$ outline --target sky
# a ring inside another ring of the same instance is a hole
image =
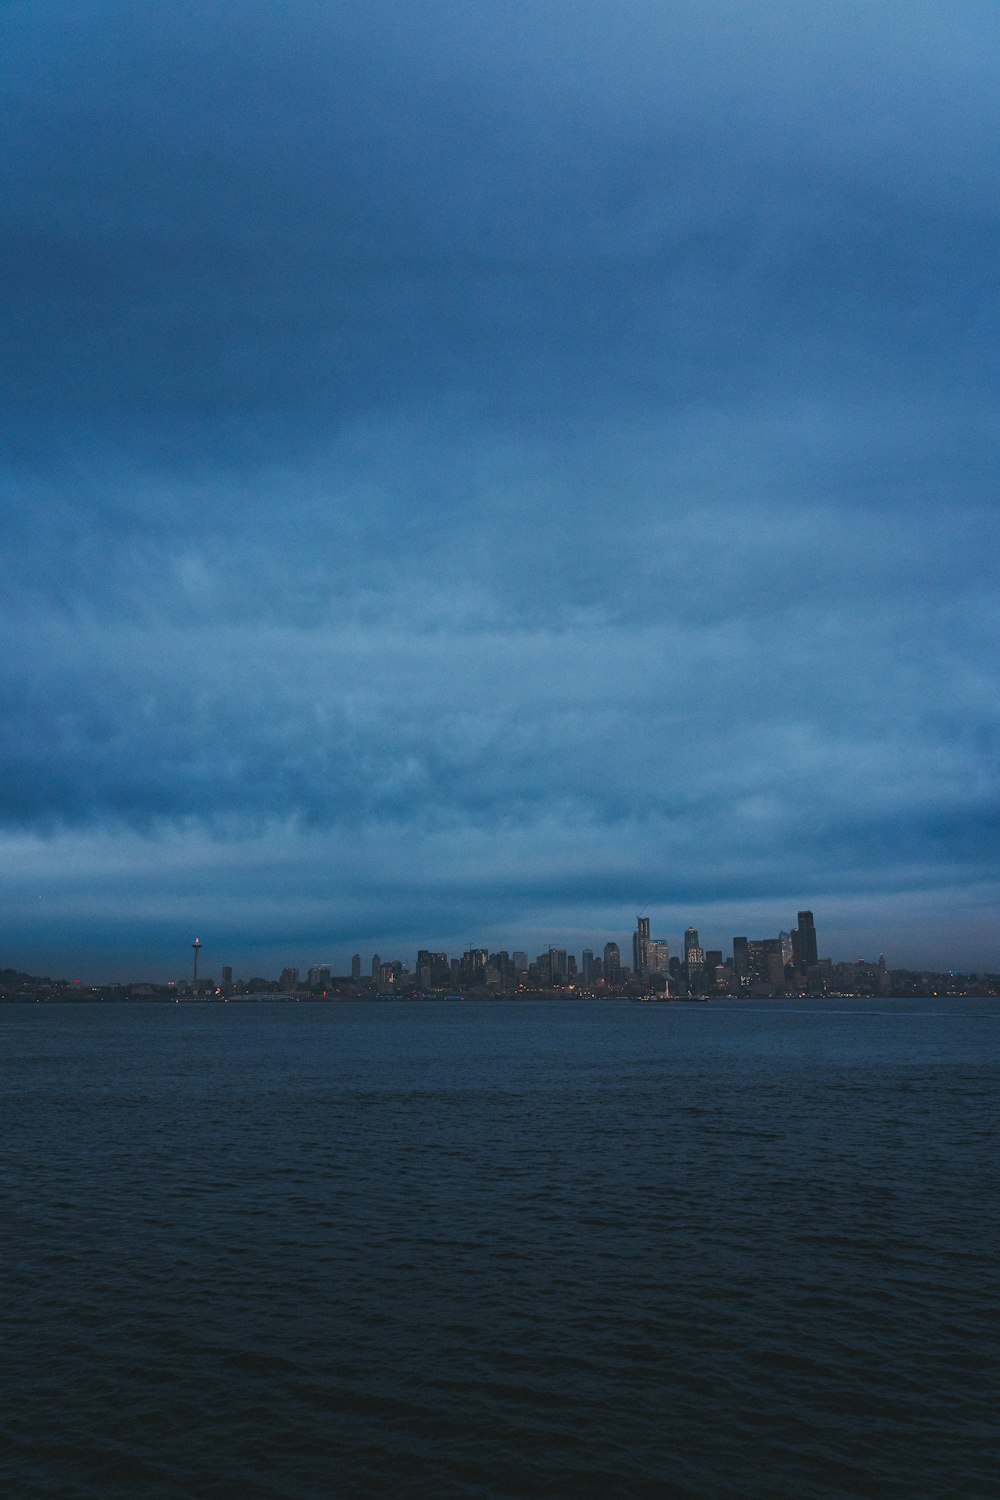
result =
[[[0,3],[1,487],[4,569],[0,629],[0,965],[93,980],[186,975],[196,934],[204,973],[273,974],[283,965],[413,956],[417,948],[579,949],[627,939],[639,910],[675,945],[692,922],[708,947],[775,933],[812,908],[822,955],[931,968],[997,969],[1000,682],[998,543],[1000,10],[979,0],[948,13],[924,0],[697,0],[322,0]]]

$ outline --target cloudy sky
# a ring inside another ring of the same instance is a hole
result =
[[[179,0],[174,4],[7,0],[2,6],[2,606],[0,610],[0,964],[95,979],[183,974],[197,933],[208,972],[271,973],[282,964],[412,955],[418,946],[582,947],[625,938],[640,907],[672,942],[693,921],[710,947],[792,926],[800,906],[815,910],[821,953],[941,967],[998,967],[998,564],[999,11],[974,0],[949,14],[924,0],[420,0]]]

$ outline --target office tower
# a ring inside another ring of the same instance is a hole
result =
[[[657,938],[649,941],[647,949],[646,976],[658,975],[667,976],[670,972],[669,944],[665,938]]]
[[[554,948],[549,948],[549,959],[550,981],[553,985],[564,983],[568,976],[568,956],[567,951]]]
[[[285,967],[281,972],[279,983],[282,990],[294,990],[298,988],[300,975],[298,967]]]
[[[522,950],[516,950],[513,954],[512,960],[515,972],[519,976],[526,972],[528,968],[528,961],[526,952]]]
[[[463,981],[466,985],[483,983],[485,971],[488,964],[488,950],[479,948],[470,948],[464,952],[462,959],[462,967]]]
[[[609,942],[604,946],[603,967],[604,978],[607,984],[614,985],[621,982],[621,961],[619,945],[613,942]]]
[[[360,979],[361,973],[361,959],[360,954],[353,954],[351,962],[351,976],[352,980],[356,980]]]
[[[585,984],[591,984],[594,980],[594,955],[592,950],[584,949],[582,953],[582,979]]]
[[[749,985],[749,940],[744,936],[733,937],[733,969],[737,989],[746,989]]]
[[[371,975],[372,979],[378,982],[381,974],[381,960],[379,954],[374,954],[371,963]]]
[[[233,982],[233,971],[231,966],[226,965],[222,967],[222,975],[221,986],[224,992],[228,993],[232,990]]]
[[[684,938],[686,975],[689,987],[700,981],[705,967],[705,954],[700,945],[698,931],[693,927],[689,927],[685,932]]]
[[[446,953],[427,950],[418,950],[416,958],[416,978],[420,987],[424,989],[447,987],[451,981],[451,972]]]
[[[777,938],[751,941],[747,944],[748,980],[751,990],[762,992],[782,988],[784,984],[784,958],[781,940]]]
[[[798,916],[798,944],[800,965],[802,969],[806,970],[818,962],[818,955],[817,940],[813,917],[813,913],[809,911],[799,911]]]
[[[501,987],[506,990],[512,989],[515,981],[514,966],[507,950],[500,950],[489,955],[489,968],[495,970],[499,976]]]
[[[650,936],[650,923],[647,917],[636,916],[636,927],[632,938],[633,960],[633,972],[637,978],[643,978],[647,971]]]

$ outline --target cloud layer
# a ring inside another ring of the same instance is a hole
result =
[[[946,24],[931,5],[827,7],[581,3],[332,7],[297,4],[150,6],[5,7],[0,22],[5,54],[4,435],[0,456],[7,565],[0,633],[0,943],[14,962],[166,967],[202,927],[223,962],[341,960],[356,948],[618,937],[641,904],[672,934],[694,919],[723,947],[735,929],[787,926],[809,904],[838,955],[885,946],[893,961],[996,966],[997,702],[997,99],[987,60],[997,12],[976,4]]]

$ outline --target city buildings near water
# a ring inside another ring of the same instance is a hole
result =
[[[415,960],[384,959],[374,953],[366,975],[360,953],[352,954],[349,973],[338,974],[330,963],[313,963],[302,978],[299,966],[284,966],[278,979],[263,977],[235,978],[231,964],[220,967],[220,982],[199,972],[203,948],[200,938],[190,945],[194,960],[188,978],[164,983],[142,981],[85,987],[78,981],[44,979],[0,967],[0,1001],[90,999],[114,1000],[197,999],[332,999],[521,996],[702,1000],[725,997],[746,999],[834,996],[976,996],[1000,994],[1000,973],[931,972],[888,967],[885,957],[841,963],[820,957],[813,912],[802,910],[793,929],[762,937],[733,936],[730,951],[703,946],[696,926],[686,928],[679,954],[671,955],[667,938],[652,936],[651,919],[640,913],[632,937],[631,966],[623,965],[620,943],[609,939],[599,957],[592,947],[583,949],[579,959],[570,949],[553,943],[532,959],[525,950],[496,950],[469,944],[458,958],[442,950],[418,949]]]
[[[834,968],[828,960],[819,960],[813,914],[802,910],[794,930],[763,938],[733,937],[731,953],[703,947],[697,927],[689,926],[683,936],[683,958],[671,956],[668,938],[652,936],[650,917],[639,913],[631,943],[631,967],[623,963],[620,943],[609,939],[599,958],[591,948],[583,949],[579,960],[569,949],[553,944],[531,959],[525,950],[491,950],[486,946],[469,945],[458,958],[440,950],[419,949],[413,962],[372,955],[368,976],[364,978],[361,954],[352,954],[349,974],[337,975],[328,963],[310,965],[303,984],[298,967],[284,967],[277,985],[282,993],[430,995],[448,993],[518,994],[541,992],[604,995],[644,995],[665,998],[707,998],[716,995],[759,997],[826,992]],[[224,993],[233,992],[232,969],[223,969]],[[876,986],[884,984],[885,959],[875,966]],[[215,982],[195,979],[195,987],[211,993]]]

